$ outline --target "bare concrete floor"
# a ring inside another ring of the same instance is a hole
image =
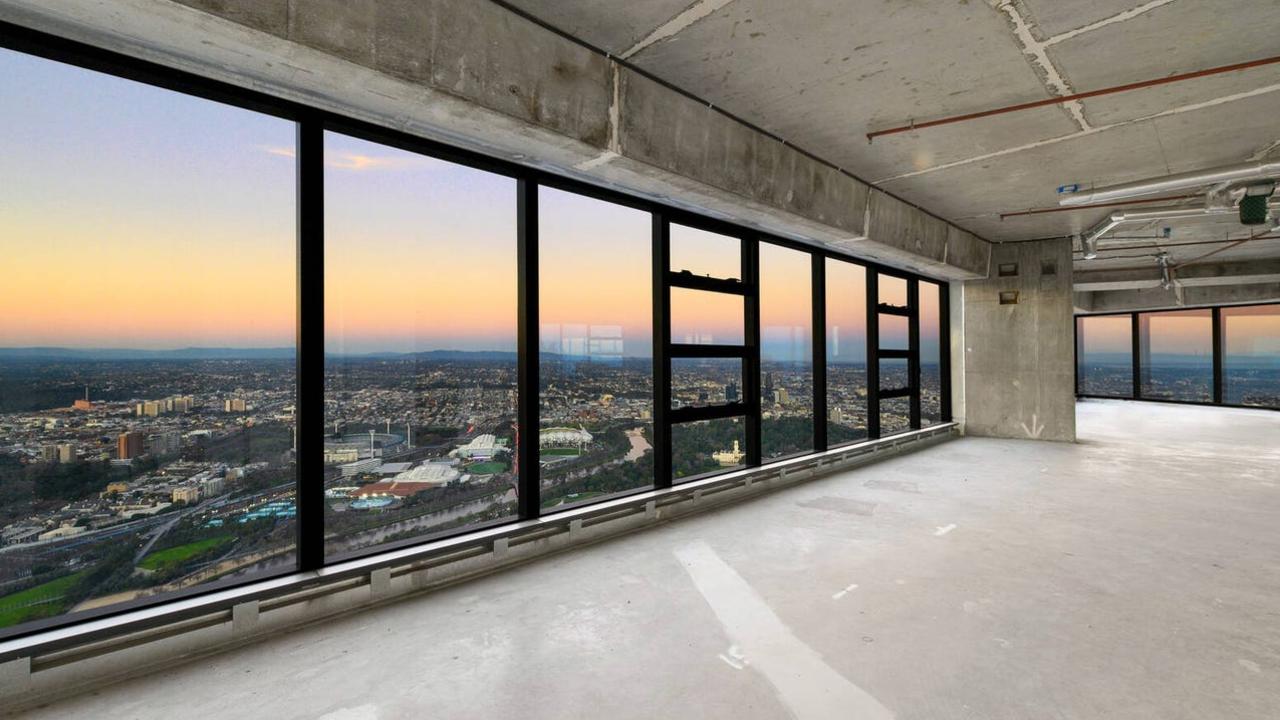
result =
[[[969,438],[809,484],[750,502],[302,631],[35,711],[34,718],[319,718],[349,720],[401,718],[1009,718],[1231,719],[1280,717],[1280,413],[1091,400],[1079,406],[1081,443],[1073,445]]]

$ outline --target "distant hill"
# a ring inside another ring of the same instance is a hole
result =
[[[82,348],[38,347],[0,348],[0,360],[53,360],[72,361],[153,360],[203,360],[236,359],[264,360],[269,359],[293,359],[296,351],[292,348],[200,348],[194,347],[166,350],[155,350],[116,348]]]

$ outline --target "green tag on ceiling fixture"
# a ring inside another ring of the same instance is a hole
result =
[[[1241,223],[1245,225],[1256,225],[1265,224],[1267,220],[1267,205],[1269,198],[1265,195],[1245,195],[1239,202],[1239,218]]]

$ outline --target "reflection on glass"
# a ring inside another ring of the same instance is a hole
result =
[[[741,279],[741,242],[739,238],[706,231],[678,224],[672,222],[670,229],[669,259],[671,272],[680,273],[686,272],[696,276],[723,279]]]
[[[759,251],[761,348],[761,430],[762,458],[766,460],[813,449],[812,306],[812,260],[810,254],[761,242]]]
[[[1213,397],[1212,310],[1197,310],[1143,313],[1139,314],[1139,337],[1141,394],[1143,398],[1166,399],[1199,402],[1211,402]]]
[[[295,568],[296,468],[294,454],[296,280],[294,123],[29,56],[0,50],[0,189],[0,244],[4,245],[4,275],[0,294],[0,628]]]
[[[909,319],[904,316],[881,314],[878,316],[879,322],[879,347],[883,349],[898,349],[902,350],[909,349]]]
[[[1132,345],[1132,324],[1130,315],[1115,316],[1082,316],[1077,318],[1077,362],[1078,390],[1079,394],[1115,397],[1132,397],[1133,389]]]
[[[828,445],[834,446],[867,438],[867,413],[866,332],[867,306],[866,271],[862,266],[829,257],[825,262],[826,286],[826,340],[828,427]]]
[[[910,429],[910,400],[906,397],[884,399],[880,400],[880,424],[881,438],[895,433],[904,432]]]
[[[907,289],[908,282],[904,279],[879,273],[878,280],[879,304],[902,308],[908,307]]]
[[[744,382],[742,360],[737,358],[672,358],[671,363],[671,399],[673,408],[688,407],[704,407],[745,401],[743,395]]]
[[[516,516],[514,453],[517,390],[516,345],[516,182],[511,179],[329,132],[325,137],[325,327],[326,369],[324,463],[326,554],[337,555],[384,543],[416,539]]]
[[[745,424],[741,418],[726,418],[713,420],[675,424],[671,428],[673,482],[687,481],[696,477],[745,466],[746,459]]]
[[[1280,304],[1221,308],[1221,321],[1223,357],[1223,402],[1230,404],[1280,408]]]
[[[744,344],[744,299],[741,295],[695,290],[685,288],[671,287],[670,293],[671,341],[675,343],[700,344],[739,345]]]
[[[644,212],[566,192],[543,187],[539,189],[540,357],[541,381],[539,439],[543,509],[565,508],[653,484],[652,409],[651,215]],[[628,272],[617,272],[619,257],[627,259]]]
[[[920,379],[921,427],[941,423],[941,347],[940,298],[941,286],[931,282],[919,281],[918,292]]]

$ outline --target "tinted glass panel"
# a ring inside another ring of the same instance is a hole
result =
[[[326,436],[324,441],[327,553],[340,554],[387,542],[416,539],[516,516],[513,463],[516,436],[516,182],[511,179],[329,132],[325,139],[325,262]]]
[[[723,279],[741,279],[741,242],[739,238],[706,231],[672,223],[670,227],[670,246],[669,255],[671,272],[679,273],[686,272],[696,276]]]
[[[826,356],[828,380],[827,402],[828,406],[828,443],[832,446],[867,438],[867,408],[866,333],[867,306],[866,271],[862,266],[834,259],[826,259]]]
[[[880,379],[879,386],[882,390],[906,389],[909,385],[909,365],[907,359],[897,358],[881,358],[879,362],[879,375]]]
[[[1213,398],[1213,373],[1212,310],[1182,311],[1139,314],[1139,333],[1141,392],[1143,398],[1165,399],[1200,402],[1211,402]]]
[[[944,340],[941,336],[940,311],[940,298],[941,286],[930,282],[920,281],[918,285],[919,299],[919,335],[921,418],[921,426],[924,427],[941,422],[941,345]]]
[[[539,189],[539,223],[541,418],[539,437],[543,508],[566,507],[652,484],[652,295],[651,272],[652,220],[648,213],[545,187]],[[626,258],[627,272],[618,272],[619,258]]]
[[[1132,361],[1132,324],[1130,315],[1117,316],[1083,316],[1077,318],[1077,334],[1078,392],[1082,394],[1115,397],[1131,397],[1133,392]]]
[[[703,291],[674,287],[670,291],[671,339],[674,343],[742,345],[744,341],[744,298],[740,295]]]
[[[879,303],[895,307],[904,308],[908,306],[907,293],[907,280],[884,274],[879,274],[878,282]]]
[[[684,423],[673,425],[671,431],[673,481],[686,481],[695,477],[744,466],[746,449],[745,424],[741,418],[727,418],[705,421]]]
[[[881,437],[892,434],[906,431],[910,429],[910,400],[906,397],[883,399],[879,402],[881,411],[880,417],[881,431]]]
[[[759,245],[760,279],[761,367],[761,430],[762,456],[764,460],[813,449],[812,322],[812,260],[809,254],[764,243]]]
[[[673,358],[671,362],[672,370],[671,391],[672,407],[703,407],[744,401],[743,394],[744,381],[742,360],[735,358],[715,358],[709,359]]]
[[[1280,407],[1280,304],[1248,307],[1221,308],[1223,360],[1223,401],[1232,404],[1272,407]]]
[[[294,431],[296,280],[294,124],[287,121],[0,49],[0,239],[5,277],[0,284],[0,589],[0,628],[295,568]]]
[[[909,319],[904,316],[880,314],[878,318],[879,322],[879,347],[883,349],[900,349],[904,350],[909,348]]]

